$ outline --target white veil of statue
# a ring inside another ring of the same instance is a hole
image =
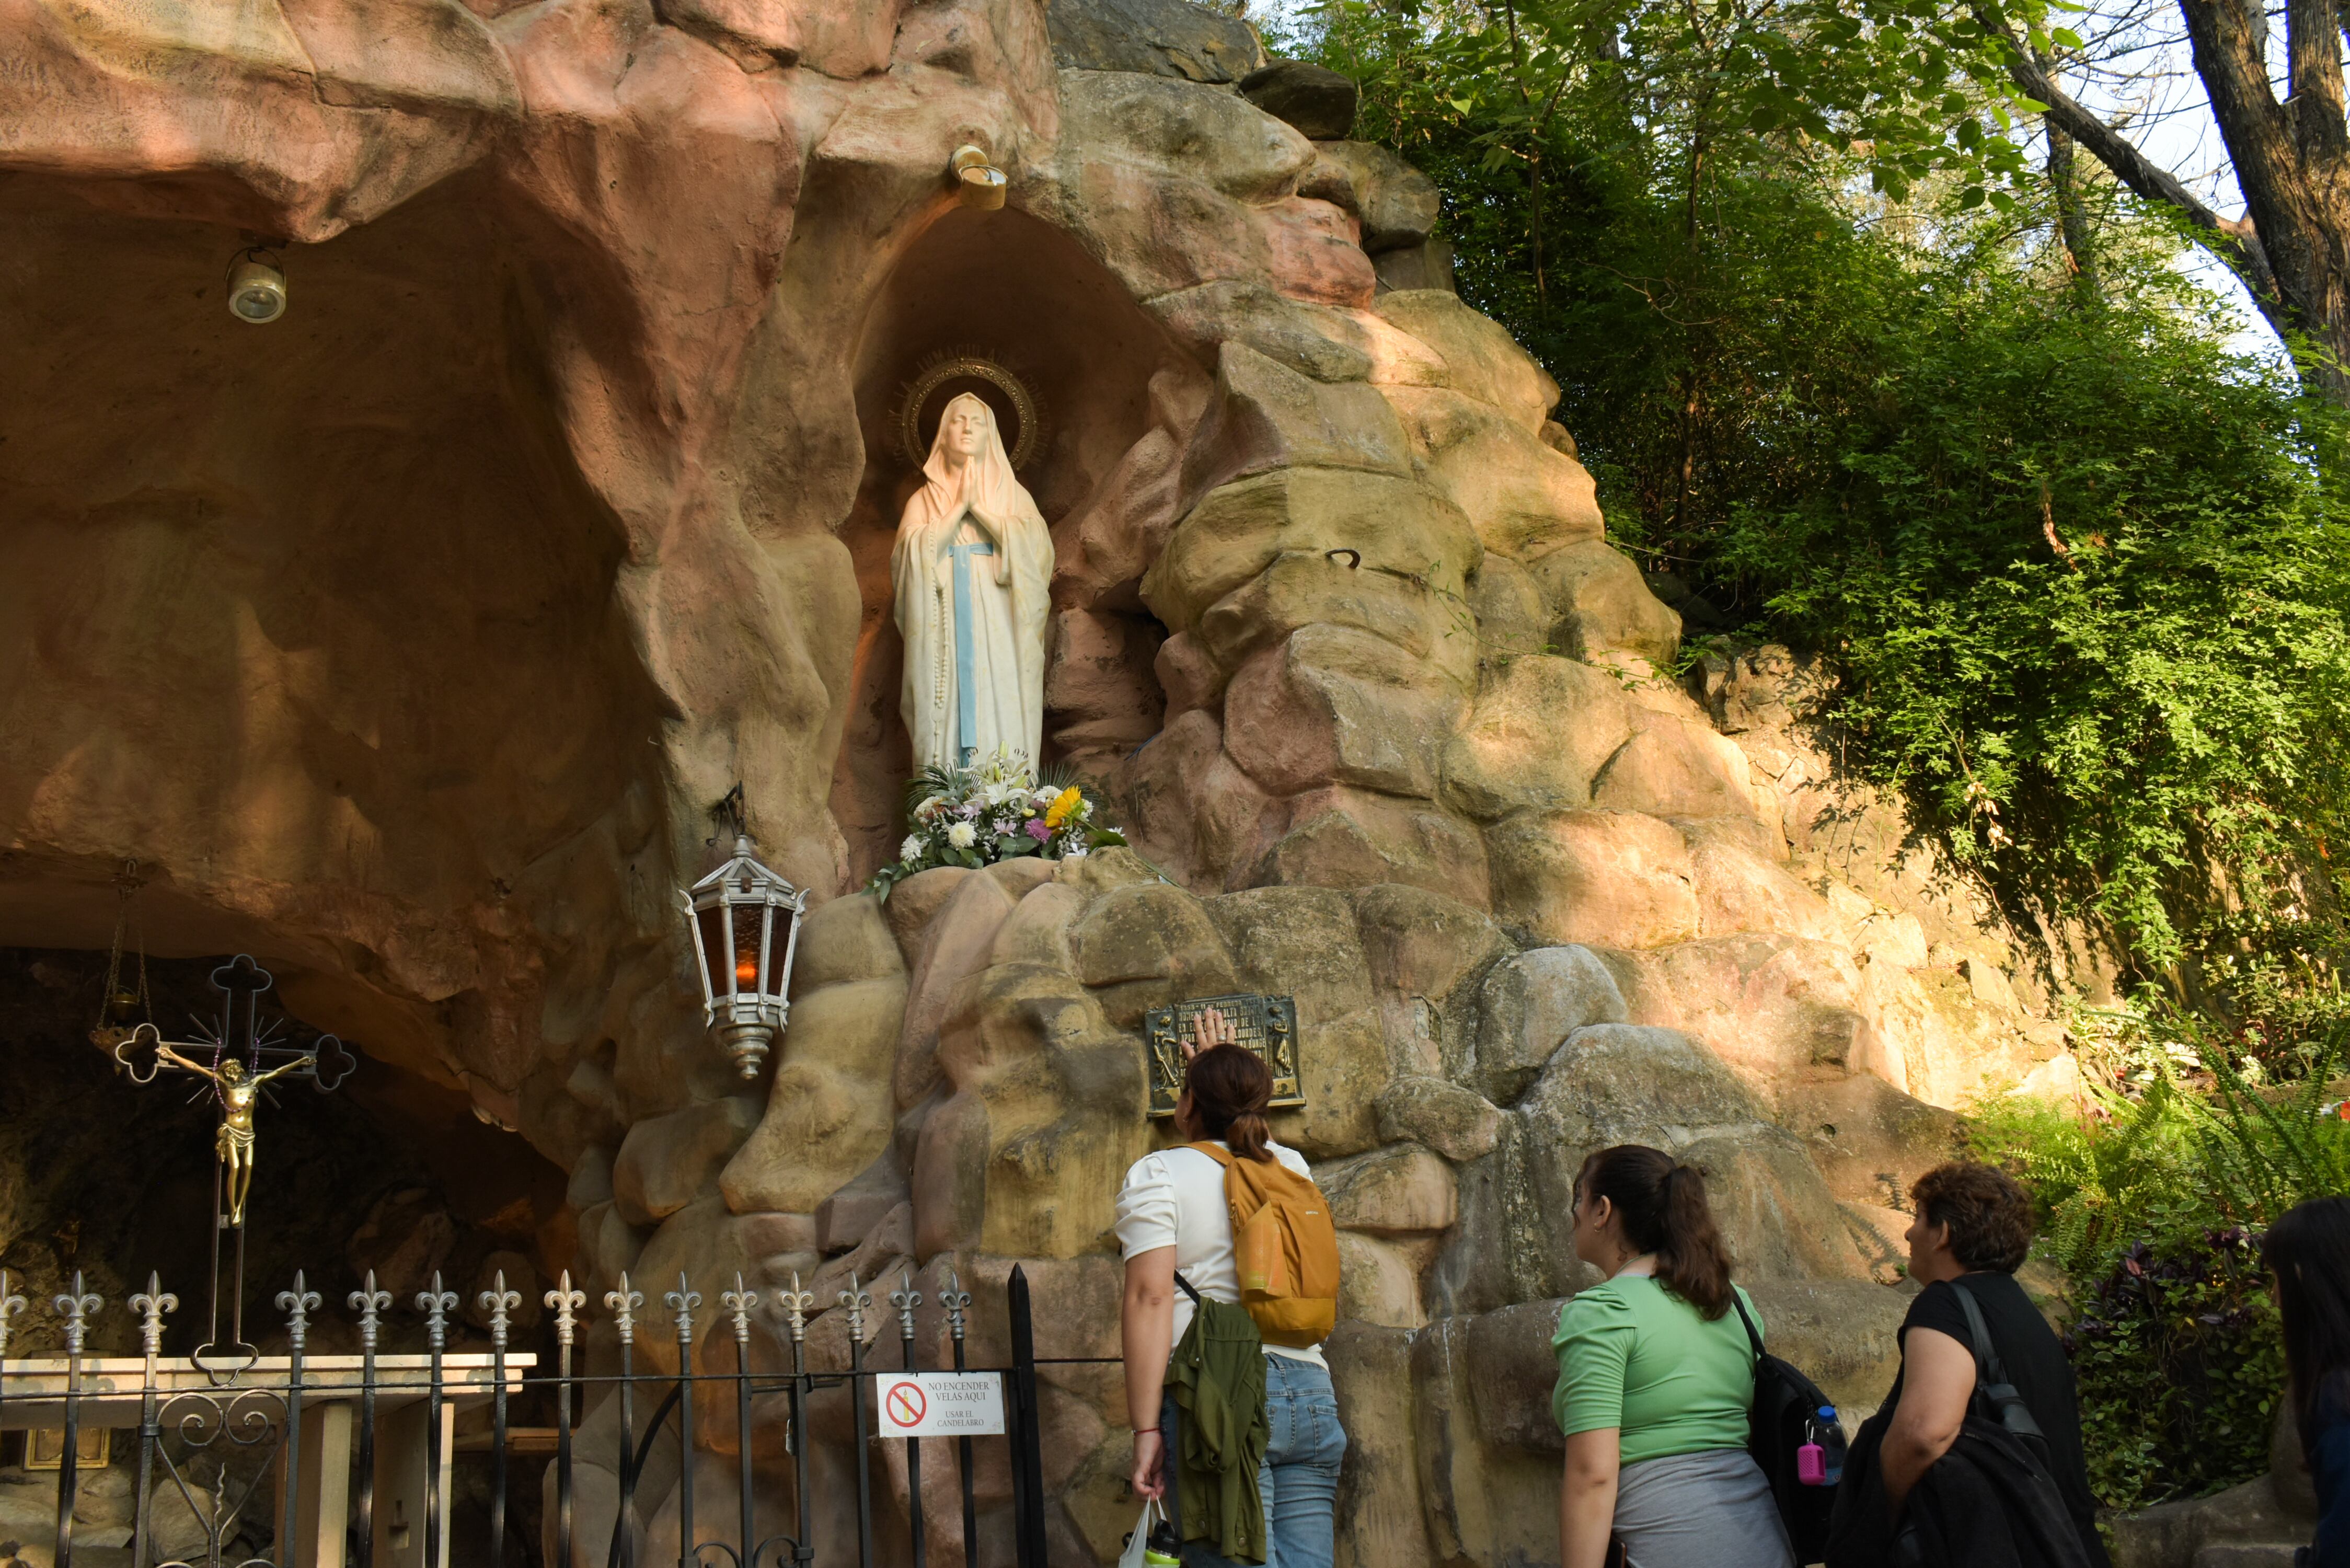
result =
[[[901,714],[912,736],[914,765],[961,764],[1005,748],[1035,765],[1040,761],[1045,628],[1054,553],[1051,535],[1032,497],[1014,476],[992,410],[983,400],[966,392],[948,402],[924,468],[928,483],[908,501],[897,535],[892,568],[897,623],[905,641]]]

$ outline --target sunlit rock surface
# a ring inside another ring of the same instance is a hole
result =
[[[1887,1200],[1950,1144],[1941,1106],[2068,1067],[2037,976],[1807,736],[1804,671],[1777,650],[1709,652],[1679,680],[1680,624],[1607,533],[1541,368],[1438,281],[1434,192],[1379,148],[1309,139],[1235,90],[1263,60],[1246,26],[1172,0],[261,1],[9,0],[10,78],[39,89],[0,100],[12,373],[0,389],[0,943],[104,948],[120,861],[141,862],[146,939],[157,952],[264,954],[301,1016],[525,1137],[570,1183],[535,1260],[600,1293],[620,1275],[840,1286],[911,1272],[932,1298],[950,1267],[979,1295],[974,1357],[999,1359],[1003,1280],[1024,1260],[1052,1355],[1116,1354],[1115,1182],[1149,1146],[1139,1023],[1151,1005],[1234,988],[1296,996],[1309,1105],[1279,1130],[1317,1162],[1345,1226],[1348,1294],[1333,1358],[1354,1432],[1340,1551],[1348,1563],[1549,1560],[1546,1323],[1583,1282],[1561,1220],[1583,1154],[1637,1137],[1700,1163],[1778,1340],[1844,1400],[1874,1402],[1893,1356]],[[1082,767],[1132,830],[1135,852],[914,877],[881,904],[856,890],[894,847],[908,754],[888,593],[889,529],[914,476],[896,431],[899,389],[945,349],[999,356],[1045,405],[1046,447],[1024,476],[1055,532],[1047,754]],[[739,780],[764,859],[812,891],[789,1034],[748,1086],[702,1034],[672,891],[711,863],[712,806]],[[1046,1395],[1055,1562],[1109,1558],[1129,1521],[1116,1379],[1069,1374]],[[224,310],[231,259],[277,244],[292,307],[265,329]],[[946,160],[975,140],[1011,180],[1003,212],[958,207]],[[648,1553],[674,1547],[673,1457],[641,1480]],[[588,1460],[578,1552],[608,1538],[617,1481]],[[961,1563],[960,1518],[941,1491],[928,1508],[932,1560]],[[982,1532],[1008,1540],[1009,1476],[983,1467]],[[788,1465],[758,1447],[761,1510],[788,1510]],[[731,1511],[733,1461],[709,1457],[700,1507]],[[847,1433],[812,1428],[820,1472],[847,1462]],[[776,1366],[781,1320],[764,1316],[751,1354]],[[846,1353],[832,1313],[810,1331],[818,1356]],[[696,1427],[731,1455],[730,1413]]]

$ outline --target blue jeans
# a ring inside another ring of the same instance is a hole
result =
[[[1334,1499],[1347,1445],[1329,1373],[1324,1368],[1289,1356],[1265,1354],[1269,1436],[1259,1483],[1266,1515],[1268,1549],[1265,1568],[1334,1568]],[[1165,1400],[1162,1416],[1166,1513],[1180,1535],[1178,1407],[1171,1394]],[[1185,1568],[1239,1568],[1202,1541],[1185,1546]]]

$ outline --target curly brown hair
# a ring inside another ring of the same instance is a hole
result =
[[[1929,1224],[1949,1226],[1950,1251],[1966,1270],[2012,1273],[2025,1260],[2035,1231],[2031,1194],[2015,1178],[1993,1166],[1960,1160],[1938,1166],[1918,1178],[1909,1190],[1917,1210]]]

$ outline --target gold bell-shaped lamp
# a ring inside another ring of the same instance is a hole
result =
[[[950,160],[950,173],[957,188],[959,199],[964,206],[982,211],[1000,210],[1004,206],[1009,180],[1003,171],[993,165],[989,153],[979,145],[967,143],[958,148]]]
[[[807,895],[758,861],[749,835],[737,833],[732,857],[681,895],[692,940],[705,1005],[705,1022],[744,1079],[755,1079],[773,1040],[786,1027],[790,977]]]

